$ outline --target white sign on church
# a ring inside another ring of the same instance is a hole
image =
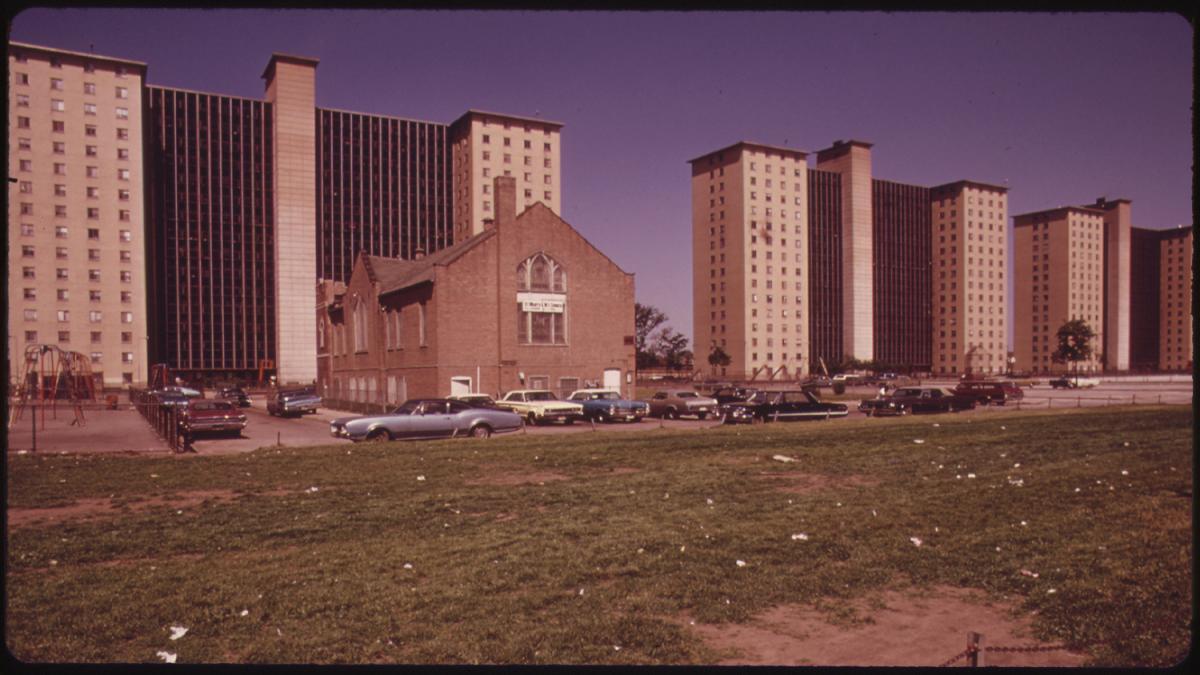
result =
[[[565,309],[565,294],[549,293],[519,292],[517,298],[522,310],[526,312],[547,313],[563,313]]]

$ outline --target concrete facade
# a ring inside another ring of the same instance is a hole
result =
[[[1104,255],[1105,233],[1103,211],[1086,207],[1062,207],[1050,210],[1014,216],[1014,354],[1016,371],[1063,373],[1074,366],[1054,362],[1052,356],[1057,348],[1057,331],[1066,321],[1084,319],[1096,335],[1092,343],[1094,357],[1077,365],[1081,372],[1100,371],[1105,340]]]
[[[321,282],[317,292],[324,364],[319,384],[323,395],[331,399],[395,404],[409,398],[442,396],[469,391],[498,395],[517,388],[548,388],[563,396],[589,382],[602,383],[606,371],[615,371],[624,393],[632,395],[635,365],[633,276],[620,269],[545,205],[537,203],[516,216],[516,180],[500,176],[493,185],[499,208],[492,226],[442,251],[411,261],[362,255],[344,289],[330,282]]]
[[[932,243],[934,266],[934,351],[933,372],[941,375],[966,373],[983,374],[999,374],[1007,371],[1006,303],[1007,289],[1007,188],[973,181],[959,181],[933,188],[931,192],[931,210],[934,230]],[[1028,278],[1018,271],[1017,278]]]
[[[316,277],[316,239],[315,72],[318,60],[275,53],[262,76],[266,81],[265,99],[272,104],[275,159],[274,184],[275,243],[276,353],[275,361],[277,378],[280,383],[310,383],[316,380],[316,329],[312,319],[313,304],[310,290]]]
[[[562,200],[560,123],[541,119],[470,110],[449,126],[454,185],[453,204],[454,241],[461,241],[483,231],[486,223],[496,218],[492,179],[496,177],[514,177],[516,185],[517,202],[525,209],[540,201],[555,213],[561,213]]]
[[[146,63],[12,42],[8,43],[8,118],[9,176],[16,180],[8,186],[8,355],[11,378],[18,379],[23,371],[22,357],[27,344],[49,344],[88,355],[98,384],[108,387],[144,384],[148,375],[147,356],[145,226],[143,179],[142,100]]]
[[[1107,200],[1102,198],[1088,206],[1104,212],[1104,265],[1105,323],[1104,332],[1106,339],[1102,349],[1104,367],[1108,370],[1127,370],[1130,364],[1130,319],[1131,203],[1128,199]]]
[[[844,357],[870,361],[874,357],[873,254],[872,177],[870,143],[852,140],[835,142],[831,147],[817,153],[816,168],[842,175],[842,219],[843,281],[842,292]]]
[[[809,325],[807,312],[808,228],[808,187],[806,153],[792,149],[742,142],[692,160],[694,351],[697,367],[712,376],[744,379],[768,379],[805,373],[809,371]],[[715,345],[721,347],[732,359],[729,367],[718,368],[708,364],[708,357]]]
[[[1193,267],[1194,245],[1192,228],[1190,227],[1164,231],[1160,247],[1160,258],[1159,363],[1159,369],[1165,371],[1191,371],[1193,367]]]

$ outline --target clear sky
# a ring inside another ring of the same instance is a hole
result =
[[[744,139],[813,151],[850,137],[873,143],[874,177],[929,186],[964,178],[1010,186],[1010,215],[1107,198],[1131,198],[1135,226],[1159,228],[1191,223],[1192,27],[1181,17],[1169,14],[473,12],[452,11],[36,9],[15,16],[10,39],[148,62],[150,84],[253,97],[263,95],[262,72],[272,51],[320,58],[317,74],[318,106],[448,123],[470,108],[562,121],[563,217],[636,279],[638,301],[663,308],[675,328],[691,336],[690,158]]]

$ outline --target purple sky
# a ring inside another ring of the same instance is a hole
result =
[[[11,39],[146,61],[151,84],[261,98],[261,73],[272,51],[319,57],[317,102],[320,106],[448,123],[469,108],[543,117],[563,123],[563,217],[637,279],[637,299],[665,310],[675,328],[691,335],[690,180],[686,160],[743,139],[816,151],[841,138],[873,142],[873,171],[878,178],[928,185],[970,179],[1010,186],[1010,215],[1070,204],[1086,204],[1101,196],[1131,198],[1135,225],[1158,228],[1191,223],[1192,30],[1183,18],[1168,14],[604,13],[41,9],[25,11],[13,20]]]

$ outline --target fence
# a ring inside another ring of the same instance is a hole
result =
[[[985,667],[985,653],[1034,653],[1060,651],[1067,651],[1068,647],[1062,644],[1052,645],[1000,646],[983,646],[984,638],[983,634],[968,631],[966,649],[940,664],[939,667],[946,667],[951,666],[960,661],[966,659],[965,667]]]
[[[1128,397],[1108,395],[1104,396],[1048,397],[1044,401],[1028,402],[1023,399],[1018,399],[1008,403],[1017,410],[1027,409],[1078,408],[1089,406],[1136,405],[1162,405],[1164,402],[1162,393],[1155,394],[1144,394],[1139,398],[1137,394],[1132,394]]]
[[[164,405],[155,397],[145,390],[130,388],[129,393],[130,402],[134,407],[174,452],[194,452],[191,436],[182,430],[179,419],[179,410],[174,406]]]

